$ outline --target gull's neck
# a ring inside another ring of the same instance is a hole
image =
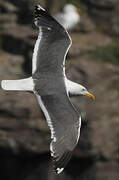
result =
[[[79,84],[69,80],[65,77],[65,83],[67,91],[70,95],[80,95],[80,90],[82,86],[82,85]]]

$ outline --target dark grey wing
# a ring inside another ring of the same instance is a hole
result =
[[[73,149],[76,147],[80,134],[81,118],[80,116],[74,108],[71,103],[65,91],[63,93],[63,91],[60,93],[58,92],[54,94],[47,95],[41,96],[37,95],[37,96],[40,106],[44,113],[51,131],[51,138],[53,139],[50,145],[51,155],[53,158],[53,163],[55,171],[58,174],[62,171],[67,164],[71,157]]]
[[[63,70],[63,66],[65,62],[65,57],[66,53],[68,50],[71,43],[71,41],[70,37],[65,29],[52,17],[42,8],[38,5],[35,9],[35,23],[38,28],[39,26],[40,32],[37,41],[35,45],[33,56],[33,61],[32,59],[33,65],[32,69],[33,68],[32,72],[34,79],[40,76],[38,75],[44,73],[46,72],[52,74],[56,73],[61,75],[61,73]]]
[[[53,157],[54,162],[54,166],[56,173],[60,173],[64,168],[68,162],[71,156],[71,154],[76,145],[77,144],[80,132],[80,126],[81,124],[79,115],[70,102],[66,92],[63,68],[66,53],[71,43],[70,38],[66,30],[43,9],[39,6],[36,6],[36,19],[35,23],[40,29],[40,34],[36,43],[33,58],[33,75],[32,75],[34,82],[36,95],[38,99],[40,106],[44,113],[46,117],[49,126],[51,130],[51,138],[53,139],[50,146],[51,154]]]

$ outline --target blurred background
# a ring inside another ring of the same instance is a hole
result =
[[[6,92],[0,89],[0,179],[5,180],[78,180],[119,180],[119,0],[59,0],[0,0],[0,80],[5,79],[15,79],[26,78],[31,75],[31,62],[34,44],[38,35],[38,31],[33,22],[33,11],[34,5],[38,3],[49,11],[53,15],[61,11],[65,4],[68,3],[75,5],[80,12],[80,22],[70,34],[72,38],[73,44],[68,53],[66,65],[67,77],[76,82],[83,84],[90,92],[94,94],[96,98],[95,102],[85,97],[72,98],[71,100],[82,114],[82,123],[80,139],[78,145],[73,154],[72,158],[68,164],[64,172],[59,176],[53,175],[52,170],[49,148],[50,138],[50,132],[47,126],[46,122],[34,95],[26,92]]]

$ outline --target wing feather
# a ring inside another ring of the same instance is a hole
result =
[[[33,72],[32,76],[35,84],[34,91],[38,99],[40,106],[43,111],[46,118],[51,131],[51,138],[52,140],[50,146],[51,155],[53,159],[54,168],[56,173],[59,174],[64,168],[67,164],[71,157],[72,152],[76,145],[77,144],[80,132],[81,121],[79,113],[75,109],[71,103],[67,94],[65,83],[65,73],[64,71],[65,57],[71,44],[71,40],[70,37],[65,29],[52,17],[42,8],[38,5],[35,10],[35,16],[36,14],[35,22],[36,26],[40,28],[40,33],[38,37],[35,47],[33,57]]]
[[[44,73],[46,72],[51,73],[55,73],[60,74],[63,70],[63,66],[65,62],[65,57],[68,50],[71,45],[71,39],[67,31],[52,17],[42,8],[38,5],[35,9],[35,22],[36,26],[40,29],[38,38],[35,45],[32,61],[33,67],[32,73],[34,78],[36,78],[38,77],[40,73]]]
[[[37,95],[40,105],[43,104],[41,107],[46,117],[48,124],[50,127],[51,132],[51,136],[52,140],[50,146],[51,155],[53,159],[53,163],[55,171],[58,174],[64,169],[71,157],[72,153],[72,152],[76,146],[77,145],[80,133],[81,120],[79,115],[70,102],[68,96],[63,94],[56,94],[54,95],[42,96],[40,97]]]

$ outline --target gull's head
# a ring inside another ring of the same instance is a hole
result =
[[[79,93],[80,95],[84,95],[89,97],[94,100],[95,99],[94,95],[88,92],[88,91],[84,86],[80,85],[79,88]]]
[[[77,12],[77,9],[74,5],[70,4],[66,4],[63,9],[64,13]]]
[[[65,77],[65,81],[67,92],[69,92],[70,96],[75,96],[84,95],[90,97],[91,99],[95,99],[94,95],[88,92],[88,90],[83,86],[82,85],[69,80],[66,78]]]

